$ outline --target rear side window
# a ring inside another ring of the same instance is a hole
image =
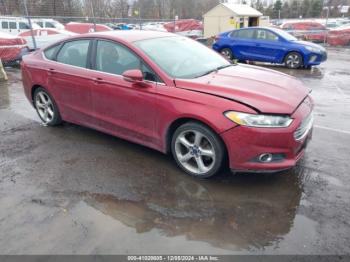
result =
[[[45,22],[45,27],[48,28],[55,28],[55,26],[50,22]]]
[[[22,22],[20,22],[19,25],[19,29],[30,29],[30,28],[26,23]]]
[[[87,62],[88,52],[90,40],[75,40],[77,41],[72,41],[65,43],[59,52],[57,56],[57,62],[58,62],[79,67],[86,68]]]
[[[2,29],[8,29],[9,27],[9,26],[8,22],[3,21],[2,24]]]
[[[41,27],[43,27],[43,22],[36,22],[36,24],[37,24]]]
[[[251,30],[245,29],[247,30],[241,30],[237,31],[236,35],[238,35],[235,37],[249,39],[253,38],[254,32],[255,31]]]
[[[56,52],[57,52],[60,46],[61,45],[56,45],[58,46],[51,47],[45,50],[44,53],[45,57],[50,60],[54,60]]]
[[[17,29],[17,23],[15,22],[9,22],[9,25],[10,29]]]

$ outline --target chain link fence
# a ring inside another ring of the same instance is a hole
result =
[[[17,66],[22,56],[36,49],[72,35],[97,31],[116,30],[147,30],[168,31],[178,33],[176,10],[165,14],[160,12],[163,9],[157,9],[155,5],[149,6],[151,2],[146,0],[51,0],[0,0],[0,58],[4,66]],[[350,46],[350,26],[350,22],[343,18],[344,26],[330,31],[316,20],[290,20],[283,24],[274,25],[281,27],[288,32],[303,40],[336,46]],[[203,9],[202,14],[219,1],[215,1]],[[168,0],[155,0],[151,3],[164,3]],[[194,36],[198,39],[202,32],[197,32]],[[207,44],[212,42],[200,39]],[[168,2],[170,9],[172,1]],[[185,2],[183,6],[177,8],[185,8]]]

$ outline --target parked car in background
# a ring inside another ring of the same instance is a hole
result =
[[[293,167],[304,154],[306,146],[312,134],[313,116],[313,102],[309,95],[309,90],[296,78],[269,69],[252,66],[232,64],[212,50],[189,38],[169,33],[130,30],[124,31],[103,32],[72,37],[54,44],[44,49],[25,56],[21,64],[23,84],[26,96],[36,109],[40,118],[45,125],[53,126],[65,121],[87,126],[147,146],[165,153],[171,152],[178,166],[190,175],[202,178],[210,177],[218,173],[227,161],[233,171],[254,171],[275,172]]]
[[[100,24],[86,23],[70,22],[65,25],[65,30],[75,33],[79,34],[90,33],[95,31],[98,32],[109,31],[113,31],[113,29],[106,25]]]
[[[161,22],[150,22],[142,24],[142,30],[153,31],[155,31],[166,32],[167,30],[164,26],[165,23]]]
[[[1,32],[0,33],[0,58],[5,66],[8,65],[13,65],[17,63],[22,59],[23,55],[28,54],[29,50],[26,41],[22,37],[16,36],[15,36]]]
[[[350,45],[350,25],[344,25],[339,27],[338,27],[329,31],[327,38],[327,43],[332,46],[346,46]]]
[[[32,21],[39,25],[42,28],[47,28],[51,29],[64,30],[65,26],[56,20],[52,19],[32,19]]]
[[[43,28],[41,29],[36,29],[32,31],[33,32],[29,31],[21,33],[18,35],[24,38],[28,44],[29,49],[34,49],[34,45],[32,36],[32,32],[35,38],[36,46],[36,48],[41,48],[57,41],[71,36],[76,35],[77,34],[66,30],[59,30],[52,28]]]
[[[0,32],[2,32],[13,35],[17,35],[23,32],[29,31],[30,30],[30,26],[28,20],[24,18],[18,17],[12,17],[2,16],[4,17],[0,17]],[[41,27],[34,22],[32,24],[32,28],[35,29],[40,29]]]
[[[195,38],[202,37],[203,35],[203,25],[200,21],[193,19],[182,19],[174,22],[171,22],[164,24],[164,28],[169,32],[174,32],[180,35],[186,36],[188,37]]]
[[[289,68],[295,69],[302,67],[310,67],[319,64],[327,59],[326,49],[319,45],[312,43],[298,40],[293,36],[280,29],[259,27],[251,27],[227,32],[223,33],[216,37],[216,41],[212,48],[231,60],[236,59],[242,61],[248,60],[251,61],[257,61],[284,64]]]
[[[113,29],[114,30],[131,30],[131,28],[125,23],[108,23],[105,25]]]
[[[289,33],[298,38],[298,39],[316,42],[322,42],[325,40],[328,30],[325,25],[322,24],[316,21],[308,21],[302,20],[300,21],[288,21],[284,23],[280,26],[282,30],[284,30]]]

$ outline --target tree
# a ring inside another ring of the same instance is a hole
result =
[[[279,12],[280,12],[282,8],[282,4],[281,0],[277,0],[274,5],[273,8],[274,14],[274,18],[278,18],[279,16]]]
[[[264,13],[265,10],[264,9],[263,4],[261,0],[257,0],[255,3],[255,7],[252,2],[253,7],[259,11],[259,12]]]
[[[297,0],[294,0],[291,5],[290,12],[290,18],[295,18],[299,17],[300,13],[299,12],[299,5]]]
[[[310,16],[310,8],[311,4],[309,0],[303,0],[301,7],[301,14],[303,18],[311,17]]]
[[[310,12],[310,16],[315,18],[320,16],[321,12],[322,12],[323,6],[322,0],[312,0],[311,5]]]
[[[282,5],[281,16],[283,18],[289,18],[291,17],[290,12],[290,8],[288,2],[286,2],[288,1],[284,2],[283,7]]]

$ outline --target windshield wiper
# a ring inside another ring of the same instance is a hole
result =
[[[220,66],[216,68],[209,70],[202,74],[198,76],[197,77],[197,78],[200,77],[207,75],[214,72],[217,72],[222,69],[233,66],[235,64],[228,64],[230,65],[226,65]]]

